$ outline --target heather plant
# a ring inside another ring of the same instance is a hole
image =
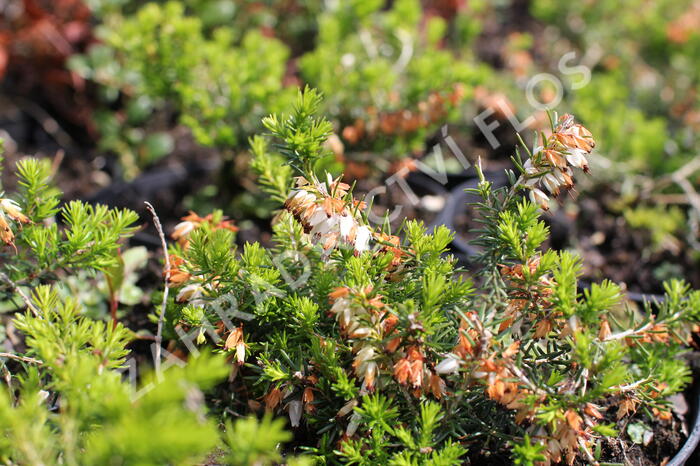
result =
[[[131,368],[124,363],[129,352],[125,346],[134,336],[122,324],[113,325],[83,317],[81,305],[71,298],[61,299],[52,286],[40,285],[26,303],[30,309],[15,318],[15,325],[27,340],[24,355],[11,355],[14,365],[4,362],[4,380],[10,386],[0,389],[0,456],[7,464],[196,464],[213,455],[229,458],[227,464],[269,464],[280,459],[276,445],[289,439],[279,422],[249,418],[227,423],[222,440],[217,420],[208,416],[203,392],[221,381],[230,370],[222,357],[202,354],[186,363],[174,364],[159,374],[142,374],[142,386],[136,387],[123,377]]]
[[[111,209],[103,205],[92,205],[79,201],[72,201],[60,206],[60,192],[51,183],[52,169],[49,159],[28,158],[18,161],[16,168],[18,191],[12,195],[3,193],[0,216],[0,238],[3,242],[1,271],[3,279],[0,288],[7,299],[25,287],[32,287],[55,280],[79,271],[109,271],[119,263],[118,254],[121,242],[133,234],[137,217],[135,213],[126,209]]]
[[[4,353],[3,372],[6,385],[0,392],[0,428],[3,432],[0,453],[4,462],[30,464],[54,464],[61,458],[68,464],[96,464],[118,458],[156,462],[194,457],[211,449],[213,443],[207,437],[216,433],[215,425],[199,423],[196,413],[179,407],[178,399],[183,400],[188,390],[160,388],[132,406],[132,388],[116,369],[124,367],[127,343],[134,337],[131,332],[120,324],[86,318],[81,302],[71,297],[60,298],[58,289],[73,276],[81,274],[84,280],[98,273],[117,279],[120,243],[134,232],[135,213],[74,201],[59,207],[61,193],[51,185],[51,166],[48,160],[28,158],[17,162],[18,193],[2,193],[0,217],[1,239],[0,289],[4,311],[17,310],[13,325],[23,337],[23,346],[13,348],[23,354]],[[189,429],[201,435],[192,437],[190,446],[168,447],[172,434],[164,431],[162,436],[147,436],[161,443],[160,451],[144,449],[145,432],[152,430],[157,417],[170,418],[173,427]],[[169,377],[171,383],[213,381],[222,365],[202,360],[209,378],[191,377],[173,370]],[[96,425],[102,425],[104,431],[95,430]]]
[[[62,300],[51,286],[41,285],[35,289],[27,304],[30,309],[16,317],[15,324],[25,337],[27,347],[24,355],[16,357],[20,368],[10,377],[6,363],[5,372],[9,387],[4,387],[0,393],[0,429],[3,433],[0,454],[5,462],[28,464],[132,464],[190,463],[201,459],[218,445],[216,423],[204,419],[203,396],[199,389],[209,387],[225,375],[226,367],[221,359],[202,356],[183,368],[175,367],[167,371],[161,380],[147,379],[154,386],[136,399],[131,384],[122,380],[122,370],[128,350],[124,347],[132,337],[131,332],[120,324],[116,326],[84,317],[79,303],[69,298]],[[188,436],[179,435],[187,430]]]
[[[620,427],[632,421],[669,423],[673,416],[667,398],[686,387],[691,373],[682,356],[692,328],[700,317],[700,295],[678,280],[666,283],[666,299],[638,310],[626,303],[622,289],[608,280],[580,289],[581,260],[570,252],[540,249],[549,231],[540,217],[556,194],[574,187],[576,170],[586,170],[595,144],[592,134],[569,115],[552,118],[551,130],[538,136],[536,148],[523,148],[526,160],[514,159],[520,175],[509,172],[510,186],[496,189],[481,175],[475,192],[483,200],[475,206],[482,225],[477,243],[481,250],[478,268],[463,270],[446,250],[453,235],[444,226],[428,232],[421,222],[407,221],[397,233],[368,224],[363,201],[354,198],[351,186],[317,172],[331,125],[316,115],[323,103],[315,90],[305,91],[289,115],[269,117],[263,122],[271,134],[254,139],[255,169],[259,172],[262,186],[282,207],[273,224],[273,245],[268,250],[257,243],[247,243],[237,252],[234,233],[220,212],[203,218],[193,214],[176,229],[177,244],[170,249],[170,283],[176,292],[167,312],[168,330],[192,353],[200,346],[215,346],[231,360],[235,371],[220,396],[231,412],[265,411],[287,416],[298,446],[321,461],[361,464],[459,464],[463,461],[509,458],[517,464],[604,462],[603,448],[615,438],[628,439]]]
[[[0,362],[3,384],[0,388],[0,461],[7,464],[192,464],[201,462],[211,455],[227,459],[227,464],[269,464],[281,458],[276,445],[290,439],[279,420],[248,418],[226,423],[222,431],[216,418],[207,415],[204,392],[221,382],[231,370],[221,356],[203,353],[186,361],[167,360],[157,373],[139,370],[127,347],[136,337],[134,332],[115,320],[117,307],[125,301],[123,292],[134,287],[134,259],[123,256],[138,254],[138,248],[119,253],[127,238],[135,232],[136,213],[74,201],[60,206],[60,191],[51,184],[51,165],[48,160],[29,158],[17,162],[17,193],[0,192],[0,293],[3,312],[15,312],[3,322],[8,330]],[[104,319],[104,313],[91,313],[82,301],[84,294],[67,292],[80,279],[86,283],[106,282],[110,291],[101,301],[109,301],[113,320]]]

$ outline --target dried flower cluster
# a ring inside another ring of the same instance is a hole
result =
[[[358,254],[369,249],[369,244],[372,234],[371,228],[365,225],[360,216],[360,211],[366,207],[364,202],[353,199],[349,192],[350,186],[341,182],[339,178],[334,180],[329,174],[326,184],[316,181],[310,183],[305,177],[297,177],[297,189],[293,190],[285,203],[285,207],[303,225],[305,232],[309,234],[313,243],[321,245],[325,251],[330,252],[339,244],[351,245]]]
[[[246,345],[244,341],[243,327],[242,326],[235,328],[231,331],[224,344],[224,350],[235,350],[236,354],[236,359],[239,365],[245,363],[245,353]]]
[[[590,451],[592,442],[597,437],[592,428],[603,418],[599,406],[589,403],[558,410],[554,416],[555,422],[543,425],[537,421],[539,416],[546,408],[552,394],[545,391],[535,385],[518,365],[516,357],[520,351],[520,341],[516,340],[505,348],[501,348],[475,312],[469,312],[461,327],[459,343],[450,355],[437,366],[438,373],[451,373],[461,370],[465,381],[469,385],[481,385],[488,398],[515,412],[514,421],[524,427],[529,437],[545,447],[543,451],[545,460],[540,463],[544,465],[557,464],[565,460],[569,464],[573,464],[581,448]],[[568,383],[560,383],[555,389],[562,397],[571,392],[572,386]]]
[[[374,294],[372,287],[367,287],[361,290],[354,290],[347,287],[338,287],[328,296],[333,304],[329,311],[337,318],[343,337],[354,341],[353,350],[355,355],[353,366],[355,373],[363,382],[363,390],[370,391],[374,388],[378,365],[375,359],[382,353],[382,349],[375,343],[382,340],[393,331],[396,321],[395,316],[387,315],[381,295]]]
[[[6,244],[13,244],[14,238],[15,237],[8,220],[14,221],[20,224],[29,222],[29,219],[23,214],[21,209],[15,201],[7,198],[0,198],[0,239]]]
[[[595,142],[590,132],[580,124],[574,124],[574,116],[566,114],[560,118],[551,135],[546,138],[542,136],[544,144],[535,148],[530,158],[525,162],[524,167],[525,172],[519,182],[529,190],[529,196],[531,201],[541,206],[542,210],[549,210],[549,197],[545,190],[554,196],[558,195],[561,189],[571,189],[574,185],[572,168],[580,168],[588,173],[588,163],[586,156],[595,148]]]
[[[394,272],[400,272],[401,266],[400,268],[401,263],[407,259],[410,251],[404,250],[400,244],[401,240],[398,236],[388,234],[381,232],[374,232],[374,238],[376,242],[380,247],[377,252],[379,254],[383,253],[390,254],[392,258],[388,268]],[[392,277],[396,277],[396,275],[392,275]]]
[[[233,223],[233,221],[223,217],[215,222],[213,214],[209,214],[203,218],[194,212],[190,211],[187,215],[181,218],[182,221],[175,226],[171,235],[172,239],[176,240],[182,247],[186,248],[188,245],[188,238],[191,232],[202,225],[204,222],[210,224],[213,230],[222,229],[226,229],[236,233],[238,229]]]
[[[431,92],[426,99],[418,103],[414,110],[406,109],[380,113],[373,107],[366,109],[366,119],[357,119],[352,125],[344,127],[342,131],[342,138],[351,145],[382,135],[391,135],[412,133],[444,120],[448,111],[458,105],[464,97],[466,91],[463,85],[455,84],[450,92]],[[398,102],[398,95],[394,95],[389,99]]]
[[[357,376],[363,381],[361,393],[373,392],[377,386],[376,381],[380,376],[384,378],[381,385],[386,386],[389,378],[408,389],[416,399],[429,394],[440,400],[445,394],[445,382],[440,375],[450,372],[445,370],[444,364],[431,369],[432,365],[420,340],[409,336],[400,336],[397,327],[400,319],[386,308],[381,295],[375,294],[371,286],[360,290],[347,287],[337,287],[329,296],[332,305],[330,311],[336,318],[340,326],[342,336],[352,343],[352,349],[355,356],[352,365]],[[414,330],[420,329],[420,324],[414,314],[408,317]]]
[[[317,391],[315,387],[318,383],[318,377],[315,375],[305,375],[300,372],[294,373],[294,383],[290,383],[284,384],[279,387],[271,388],[267,394],[262,397],[266,412],[274,412],[283,401],[289,399],[284,407],[286,409],[292,427],[299,427],[303,412],[309,414],[313,414],[316,409],[314,392]],[[295,383],[301,385],[300,396],[295,388]],[[258,403],[253,401],[256,411]]]

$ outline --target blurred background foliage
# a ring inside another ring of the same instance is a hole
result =
[[[697,193],[700,143],[700,3],[696,0],[589,0],[569,3],[552,0],[178,0],[145,2],[133,0],[0,0],[0,124],[10,160],[35,152],[57,159],[57,182],[68,196],[138,208],[143,197],[160,201],[167,226],[190,209],[207,212],[220,207],[241,224],[241,241],[268,238],[272,205],[254,185],[249,167],[249,137],[262,131],[261,117],[288,108],[298,86],[311,85],[324,93],[324,112],[333,124],[335,134],[328,143],[329,156],[320,167],[357,182],[358,194],[388,183],[386,197],[375,201],[377,211],[413,201],[393,180],[406,177],[421,201],[401,214],[432,221],[449,202],[450,190],[474,173],[451,155],[456,145],[472,165],[480,157],[487,171],[509,166],[515,121],[529,123],[519,131],[533,145],[533,132],[546,126],[546,116],[538,102],[575,115],[599,140],[589,182],[580,185],[577,204],[562,196],[550,219],[553,247],[578,250],[592,267],[584,272],[591,281],[606,275],[640,291],[660,292],[660,279],[681,276],[698,285],[700,198]],[[464,207],[451,226],[467,234],[471,214]],[[484,115],[500,145],[495,148],[474,117]],[[429,168],[448,171],[446,187],[426,177]],[[445,161],[434,155],[436,145],[441,147]],[[549,77],[531,85],[540,72]]]

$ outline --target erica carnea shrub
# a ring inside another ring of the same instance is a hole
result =
[[[452,235],[444,226],[428,232],[422,222],[407,221],[397,233],[368,223],[362,201],[354,198],[351,186],[332,176],[315,173],[316,162],[325,155],[323,143],[332,127],[316,114],[322,100],[314,90],[305,91],[290,114],[264,120],[271,135],[252,140],[261,186],[280,203],[271,249],[249,242],[238,252],[231,231],[220,214],[195,225],[171,251],[177,295],[168,310],[169,329],[194,352],[197,345],[211,345],[228,354],[234,369],[223,400],[236,413],[267,411],[288,416],[298,446],[319,460],[360,464],[459,464],[466,459],[509,457],[518,464],[598,462],[606,439],[618,436],[617,420],[671,420],[668,396],[683,389],[691,377],[681,353],[700,314],[700,294],[679,281],[666,283],[666,300],[637,309],[626,303],[622,289],[608,281],[579,289],[580,259],[567,251],[541,250],[549,229],[540,218],[549,196],[574,186],[575,170],[588,168],[586,158],[595,146],[593,135],[569,115],[553,119],[550,132],[539,136],[540,147],[525,149],[527,160],[514,159],[521,174],[508,173],[511,187],[495,189],[483,177],[475,191],[483,200],[475,206],[482,224],[477,242],[481,249],[478,268],[463,270],[447,251]]]

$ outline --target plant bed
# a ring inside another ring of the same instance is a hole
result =
[[[279,142],[274,148],[263,137],[253,140],[254,166],[263,189],[284,208],[274,224],[270,248],[250,242],[237,249],[234,226],[218,212],[202,218],[193,213],[176,226],[168,257],[173,267],[164,273],[172,290],[162,311],[167,353],[187,361],[193,372],[173,372],[168,387],[192,383],[214,388],[206,399],[215,417],[225,420],[224,439],[203,442],[187,454],[203,456],[219,445],[224,456],[243,451],[236,429],[282,429],[250,418],[233,423],[230,418],[267,412],[288,420],[293,436],[283,435],[264,451],[277,456],[274,443],[287,442],[285,451],[291,462],[296,455],[363,464],[403,460],[440,464],[521,462],[610,463],[627,456],[646,464],[664,462],[683,441],[680,421],[665,398],[681,391],[690,378],[681,346],[700,313],[700,295],[679,282],[668,282],[665,299],[640,311],[624,303],[622,289],[609,282],[581,287],[578,259],[570,253],[543,249],[549,233],[538,209],[549,204],[541,179],[554,168],[537,152],[519,167],[521,176],[484,174],[476,167],[477,178],[467,186],[484,229],[470,255],[480,266],[461,269],[448,252],[454,237],[445,226],[429,231],[420,221],[407,221],[397,233],[370,226],[349,186],[330,176],[320,181],[313,168],[324,156],[323,142],[331,130],[327,122],[313,118],[319,97],[308,90],[299,97],[294,118],[269,117],[265,122]],[[21,162],[19,206],[4,202],[4,258],[20,263],[4,270],[3,292],[12,297],[18,287],[37,288],[33,297],[20,296],[14,325],[28,337],[16,345],[23,353],[11,368],[17,373],[39,364],[50,412],[63,404],[82,406],[66,380],[64,361],[82,361],[86,368],[80,386],[95,386],[104,369],[124,364],[125,344],[134,337],[120,324],[108,327],[81,314],[70,299],[39,283],[65,279],[82,268],[100,270],[113,281],[119,277],[119,239],[133,235],[134,214],[73,203],[64,205],[55,243],[50,220],[59,204],[56,193],[44,185],[50,167],[44,162]],[[594,145],[584,129],[565,116],[553,128],[547,144],[566,161],[571,147],[558,142],[558,136],[586,147]],[[201,407],[203,395],[157,392],[177,402],[157,408],[175,414],[178,426],[192,422],[192,415],[178,411],[178,399]],[[75,440],[88,459],[127,454],[104,437],[102,446]],[[48,321],[69,342],[74,328],[90,330],[93,340],[78,340],[69,350],[43,333]],[[161,333],[157,325],[154,335],[142,334],[132,345],[137,360],[144,360]],[[66,423],[95,419],[80,411],[59,410],[51,422]],[[158,399],[134,404],[140,429],[149,427],[147,412]],[[137,315],[120,319],[139,332],[154,328]],[[135,427],[114,417],[102,424],[123,434]],[[237,303],[227,323],[216,309],[221,300]],[[2,418],[21,427],[20,414],[9,407]],[[130,403],[115,404],[107,398],[104,410],[127,410]],[[225,356],[196,358],[206,347]],[[112,377],[108,386],[116,393],[126,389]],[[215,433],[209,421],[200,424],[200,433]],[[177,450],[162,449],[167,458],[179,458]],[[5,430],[19,440],[25,429]],[[99,394],[82,387],[93,404]],[[18,400],[28,397],[32,387],[21,389]],[[25,453],[9,449],[11,457],[21,459]],[[154,453],[139,449],[142,461]],[[52,273],[31,271],[38,264]],[[424,193],[439,190],[423,183]]]
[[[90,0],[23,0],[0,4],[0,136],[7,139],[0,191],[0,464],[438,464],[697,464],[699,431],[697,359],[700,294],[697,194],[698,108],[698,1],[632,0],[625,11],[610,0],[596,2],[407,0],[369,1]],[[529,116],[545,150],[524,147],[511,165],[511,149],[521,140],[514,129]],[[447,183],[436,182],[419,167],[441,165],[431,150],[439,146],[447,157]],[[547,119],[534,100],[575,113],[585,127],[568,117]],[[477,167],[460,174],[454,142]],[[599,147],[589,184],[581,180],[596,141]],[[311,90],[293,99],[304,83],[323,91],[324,100]],[[387,192],[363,198],[383,185]],[[401,207],[397,217],[381,216]]]

